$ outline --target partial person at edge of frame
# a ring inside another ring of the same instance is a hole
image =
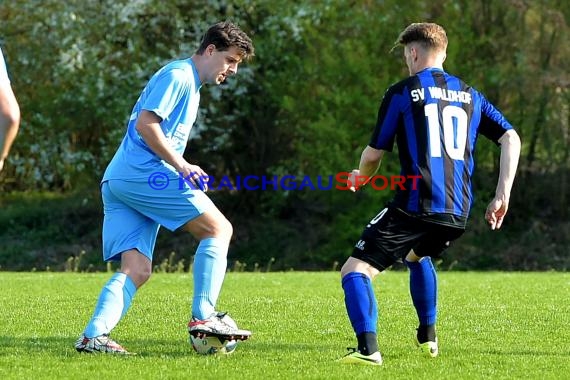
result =
[[[0,173],[2,170],[11,148],[18,133],[20,122],[20,108],[12,88],[10,80],[7,71],[2,51],[0,48]]]

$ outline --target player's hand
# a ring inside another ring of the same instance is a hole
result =
[[[501,226],[508,209],[508,201],[501,197],[496,196],[489,204],[485,213],[485,218],[489,224],[492,230],[499,229]]]
[[[353,169],[349,175],[348,181],[349,189],[350,191],[355,192],[361,188],[365,185],[370,181],[371,177],[363,175],[361,173],[359,169]]]
[[[0,159],[0,172],[2,171],[4,164],[4,160],[2,159]]]
[[[350,174],[349,176],[348,183],[350,185],[349,190],[353,192],[356,192],[358,189],[358,182],[357,182],[360,175],[360,171],[357,169],[353,169]]]
[[[186,162],[180,166],[182,167],[176,168],[181,176],[195,186],[196,189],[200,189],[205,192],[208,190],[208,182],[209,177],[205,171],[197,165],[193,165]]]

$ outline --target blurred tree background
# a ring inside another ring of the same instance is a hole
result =
[[[411,22],[432,21],[442,24],[448,32],[449,44],[446,69],[481,91],[502,110],[523,138],[523,153],[507,219],[501,232],[488,230],[482,215],[496,185],[499,149],[484,138],[478,144],[475,187],[476,200],[467,233],[449,249],[440,268],[462,270],[568,270],[570,263],[569,181],[570,153],[570,83],[569,4],[561,0],[450,1],[342,0],[301,1],[239,0],[229,2],[214,0],[67,0],[0,0],[0,42],[22,113],[21,131],[0,178],[0,270],[70,270],[100,270],[106,267],[101,261],[101,204],[98,184],[106,166],[122,138],[130,111],[147,80],[160,66],[174,59],[189,57],[196,50],[201,35],[211,23],[227,19],[237,22],[253,39],[257,56],[224,85],[203,87],[201,110],[185,155],[216,178],[246,175],[327,177],[354,168],[374,128],[378,106],[386,87],[408,75],[400,49],[390,51],[400,31]],[[241,270],[288,269],[331,270],[346,259],[364,226],[393,194],[368,188],[356,194],[344,191],[216,191],[209,194],[233,223],[235,234],[229,254],[230,266]],[[185,233],[162,231],[157,244],[154,262],[190,263],[197,242]],[[396,153],[386,157],[380,173],[390,175],[399,171]]]

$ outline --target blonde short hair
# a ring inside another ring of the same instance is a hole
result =
[[[412,23],[401,32],[398,38],[398,43],[404,46],[414,42],[418,43],[427,50],[441,51],[445,52],[448,44],[448,41],[446,33],[443,27],[434,23]]]

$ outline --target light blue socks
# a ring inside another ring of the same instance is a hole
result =
[[[193,267],[193,275],[194,287],[192,307],[192,316],[201,319],[206,319],[215,313],[215,306],[221,290],[225,275],[227,266],[227,254],[229,243],[221,239],[215,238],[208,238],[201,241],[196,252]]]
[[[97,337],[104,334],[108,334],[114,328],[129,309],[132,300],[137,290],[136,286],[129,276],[120,272],[114,274],[101,291],[93,316],[84,331],[84,335],[89,338]]]

